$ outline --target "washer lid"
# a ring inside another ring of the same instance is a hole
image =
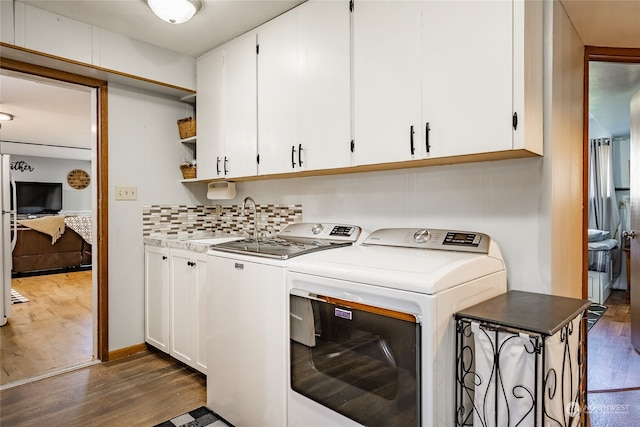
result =
[[[308,255],[289,261],[289,271],[370,285],[410,291],[425,294],[435,294],[442,291],[494,273],[505,271],[504,263],[498,246],[493,241],[487,254],[426,249],[419,249],[371,245],[351,246]]]

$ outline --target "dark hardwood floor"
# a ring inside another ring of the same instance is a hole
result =
[[[0,392],[0,426],[16,426],[151,426],[206,404],[206,376],[160,352],[151,350],[128,357],[88,367],[6,389]],[[592,427],[623,427],[640,425],[640,355],[631,348],[629,327],[630,315],[628,293],[615,290],[605,304],[609,307],[606,313],[590,331],[588,339],[588,403]],[[67,350],[87,340],[78,334],[79,343],[66,343]],[[42,345],[48,345],[47,341],[54,341],[42,336],[38,339]],[[9,344],[3,339],[2,350]]]
[[[633,349],[630,340],[630,301],[628,292],[615,289],[605,303],[608,309],[588,333],[588,372],[587,376],[589,417],[592,427],[617,427],[640,426],[640,354]]]
[[[160,352],[151,350],[123,358],[18,386],[0,392],[0,425],[7,427],[45,426],[49,427],[66,426],[107,426],[111,427],[152,426],[205,405],[206,399],[206,376]]]
[[[602,391],[618,389],[640,388],[640,354],[634,350],[630,340],[630,301],[628,292],[615,289],[605,303],[608,309],[588,333],[588,391]]]

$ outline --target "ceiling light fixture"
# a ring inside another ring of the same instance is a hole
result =
[[[3,112],[0,112],[0,121],[12,121],[14,118],[15,117],[11,114]]]
[[[202,7],[202,2],[199,0],[146,0],[148,5],[155,15],[164,21],[173,24],[178,24],[186,22],[192,18]]]

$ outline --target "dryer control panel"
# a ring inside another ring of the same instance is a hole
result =
[[[479,253],[488,253],[491,239],[488,235],[482,233],[476,232],[453,230],[418,228],[390,228],[377,230],[370,234],[367,239],[363,242],[363,245],[375,245],[425,249],[457,251]]]

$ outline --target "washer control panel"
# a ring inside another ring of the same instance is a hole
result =
[[[488,235],[482,233],[465,231],[436,229],[416,228],[391,228],[377,230],[370,234],[362,245],[373,245],[428,249],[457,251],[479,253],[488,253],[491,239]]]
[[[345,224],[325,223],[295,223],[288,226],[278,234],[278,237],[292,241],[305,243],[313,241],[323,241],[329,243],[334,243],[355,242],[359,237],[362,229],[358,226]]]

